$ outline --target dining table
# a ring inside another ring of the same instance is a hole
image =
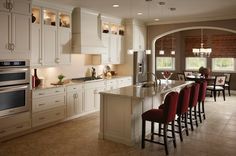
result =
[[[214,75],[206,77],[197,75],[188,75],[187,77],[186,75],[186,80],[194,81],[197,82],[201,81],[206,80],[208,84],[213,84],[215,80],[216,76],[212,76]]]

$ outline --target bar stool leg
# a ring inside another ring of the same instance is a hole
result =
[[[151,122],[151,140],[155,139],[154,138],[154,122]]]
[[[174,122],[176,121],[172,121],[171,125],[172,131],[173,142],[175,149],[176,147],[176,143],[175,130],[175,126]],[[182,137],[182,132],[180,132],[180,133]],[[180,125],[180,127],[181,127],[181,126]]]
[[[145,129],[146,125],[144,124],[146,124],[145,120],[142,120],[142,140],[141,145],[142,149],[145,148],[145,132],[146,134]]]
[[[181,120],[181,114],[180,117],[179,115],[177,119],[178,125],[179,134],[181,142],[183,141],[182,131]]]
[[[225,102],[225,90],[221,91],[223,92],[223,98]]]
[[[195,105],[194,109],[194,113],[195,119],[196,127],[198,127],[197,114],[197,109]]]
[[[189,111],[190,116],[190,120],[191,130],[194,131],[193,125],[192,112],[192,108],[190,108],[190,113]]]
[[[204,121],[206,118],[204,105],[204,101],[202,101],[202,109]]]
[[[164,143],[166,155],[168,155],[169,154],[168,149],[167,135],[167,130],[168,124],[164,124]]]
[[[185,126],[186,130],[186,134],[188,137],[189,134],[188,129],[187,116],[187,111],[184,115]]]
[[[202,123],[201,110],[201,101],[199,101],[198,106],[198,114],[200,122],[201,123]]]

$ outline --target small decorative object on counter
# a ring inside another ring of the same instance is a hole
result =
[[[34,69],[34,75],[32,77],[32,87],[38,87],[39,86],[41,82],[37,75],[37,69]]]
[[[96,78],[96,71],[94,67],[92,67],[92,78]]]
[[[165,81],[168,81],[172,74],[172,73],[168,71],[163,71],[165,72],[162,72],[163,77],[167,80]]]
[[[62,85],[63,83],[63,78],[64,78],[66,77],[62,74],[58,75],[58,80],[59,78],[58,85]]]

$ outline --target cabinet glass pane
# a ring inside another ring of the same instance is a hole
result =
[[[59,26],[61,27],[70,28],[70,24],[71,26],[70,21],[70,16],[68,14],[60,13],[59,14]]]
[[[124,35],[124,30],[125,30],[124,26],[120,25],[122,26],[119,26],[119,35],[123,35],[122,36]]]
[[[40,18],[40,14],[41,16],[40,11],[40,9],[36,7],[33,7],[32,10],[32,23],[39,24],[41,23]]]
[[[111,24],[111,33],[114,34],[118,34],[118,26],[113,24],[112,26]]]
[[[103,23],[102,28],[103,29],[102,32],[105,33],[109,33],[109,24],[107,23]]]
[[[56,13],[52,11],[48,10],[44,10],[43,12],[43,16],[44,24],[47,25],[56,26]]]

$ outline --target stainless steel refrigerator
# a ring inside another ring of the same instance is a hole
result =
[[[134,52],[133,59],[134,59],[133,62],[134,63],[133,68],[134,66],[133,73],[134,71],[133,76],[134,74],[133,79],[134,84],[138,85],[139,84],[145,82],[147,82],[147,68],[148,64],[147,60],[147,56],[145,52],[146,51],[137,51],[139,52]]]

